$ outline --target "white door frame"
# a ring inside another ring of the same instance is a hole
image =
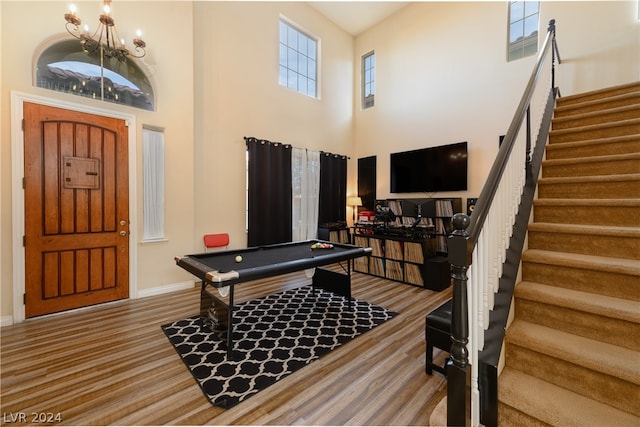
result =
[[[25,234],[24,189],[22,184],[24,175],[24,131],[22,127],[24,101],[42,105],[125,120],[128,127],[129,206],[130,220],[129,249],[129,299],[137,298],[137,234],[137,208],[136,187],[137,173],[136,166],[137,140],[136,115],[69,102],[11,90],[11,118],[12,180],[12,209],[13,289],[13,323],[25,321],[25,309],[23,296],[25,292],[25,256],[23,244],[23,238]]]

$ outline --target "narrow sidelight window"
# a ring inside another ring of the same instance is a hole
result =
[[[163,130],[143,127],[142,136],[143,187],[143,230],[142,241],[148,241],[165,240],[164,212],[165,211],[164,190],[165,173],[164,172],[164,134]]]

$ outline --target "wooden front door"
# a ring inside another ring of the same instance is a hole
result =
[[[31,317],[126,298],[129,293],[128,131],[124,120],[99,116],[24,102],[25,212],[25,316]]]

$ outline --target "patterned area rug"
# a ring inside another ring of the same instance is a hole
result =
[[[228,409],[352,339],[392,318],[396,313],[360,300],[352,299],[352,308],[348,307],[348,299],[326,291],[316,290],[314,294],[310,285],[239,304],[234,315],[234,360],[227,360],[225,336],[200,327],[198,315],[161,326],[165,333],[209,400],[218,406]]]

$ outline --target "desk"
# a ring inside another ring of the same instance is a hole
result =
[[[219,252],[195,254],[175,258],[176,264],[202,280],[200,315],[204,325],[211,321],[210,326],[224,326],[227,333],[227,358],[232,355],[233,343],[232,339],[233,331],[234,289],[235,285],[245,282],[289,273],[341,262],[369,255],[373,249],[346,244],[331,243],[332,249],[311,249],[315,243],[329,243],[324,241],[310,240]],[[350,262],[347,262],[346,272],[349,279],[347,283],[350,299]],[[209,292],[208,287],[217,288],[219,292]],[[237,255],[242,257],[242,262],[236,262]],[[224,317],[227,317],[225,326]],[[228,302],[223,299],[228,297]]]

